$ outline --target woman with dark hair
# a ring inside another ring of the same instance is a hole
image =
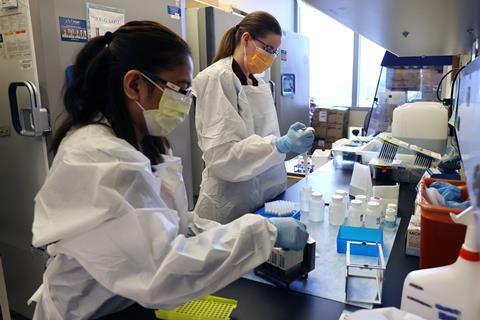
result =
[[[191,99],[192,58],[188,46],[179,36],[158,23],[145,21],[128,22],[116,31],[91,39],[77,56],[73,70],[73,78],[63,95],[67,118],[58,131],[53,144],[55,156],[51,169],[44,184],[35,199],[35,215],[32,229],[34,246],[44,248],[49,258],[42,285],[30,300],[37,302],[34,319],[154,319],[153,308],[171,309],[187,301],[215,292],[266,260],[269,256],[273,245],[297,250],[302,248],[308,235],[303,225],[293,221],[269,221],[256,215],[249,215],[223,226],[188,212],[180,159],[168,155],[168,143],[164,137],[183,121],[189,110]]]
[[[264,72],[271,66],[278,52],[281,42],[282,30],[276,19],[266,12],[257,11],[248,15],[237,25],[228,30],[222,40],[213,65],[200,72],[193,82],[193,88],[196,99],[196,126],[199,144],[205,162],[200,193],[195,210],[201,217],[211,219],[224,224],[258,208],[285,190],[287,178],[284,164],[285,154],[289,152],[302,153],[310,148],[314,139],[313,133],[305,129],[305,125],[297,122],[291,126],[286,136],[280,137],[277,115],[270,87],[259,77],[254,75]]]

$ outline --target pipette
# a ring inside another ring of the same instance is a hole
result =
[[[308,176],[310,172],[310,168],[308,158],[309,158],[308,151],[308,150],[301,154],[304,161],[304,167],[305,181],[307,186],[309,185],[308,182]],[[300,131],[309,131],[314,132],[315,130],[315,129],[311,127],[308,127],[304,129],[300,129]]]

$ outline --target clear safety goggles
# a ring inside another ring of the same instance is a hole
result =
[[[260,49],[262,49],[267,53],[275,57],[277,57],[279,53],[280,49],[279,48],[275,49],[270,45],[257,38],[251,37],[256,41],[257,41],[261,43],[263,47]]]
[[[172,90],[177,93],[177,98],[183,101],[188,100],[192,98],[192,90],[190,87],[185,89],[171,82],[166,81],[155,75],[147,72],[142,72],[145,78],[146,79],[155,86],[162,90],[165,90],[162,88],[160,88],[156,82],[160,83],[163,86],[168,89]]]

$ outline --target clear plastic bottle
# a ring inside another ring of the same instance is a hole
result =
[[[344,205],[344,217],[346,217],[348,216],[349,198],[349,194],[347,191],[343,190],[336,190],[335,195],[342,196],[343,200],[342,201]]]
[[[387,229],[391,230],[395,229],[396,225],[396,210],[392,208],[387,208],[386,213],[383,224],[384,228]]]
[[[302,213],[307,212],[309,212],[310,208],[310,203],[312,192],[312,187],[310,186],[303,186],[300,193],[300,209]]]
[[[360,200],[362,202],[362,206],[363,210],[366,210],[367,206],[367,196],[365,195],[357,195],[355,198],[355,200]]]
[[[319,192],[313,192],[312,194],[312,198],[310,202],[309,220],[313,222],[321,222],[324,220],[325,204],[323,197],[323,194]]]
[[[363,225],[363,219],[364,211],[362,205],[362,201],[360,200],[356,200],[356,199],[351,201],[351,205],[349,209],[348,224],[349,226],[360,227]]]
[[[379,228],[380,226],[381,218],[380,205],[379,203],[374,201],[370,201],[369,203],[368,201],[366,213],[364,221],[365,227],[370,228]]]
[[[343,201],[343,197],[338,195],[333,195],[329,207],[329,222],[331,225],[338,226],[344,224],[345,216],[344,214],[345,206]]]

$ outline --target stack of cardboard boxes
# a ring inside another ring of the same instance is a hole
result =
[[[349,108],[343,107],[317,107],[312,115],[311,125],[315,130],[315,135],[317,139],[317,148],[331,149],[332,143],[347,136],[349,113]]]

